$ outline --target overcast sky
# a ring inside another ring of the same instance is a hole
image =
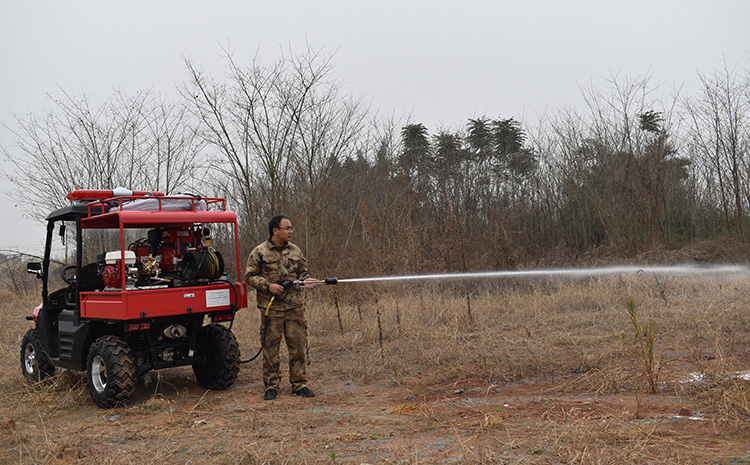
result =
[[[695,93],[699,86],[697,73],[709,73],[726,62],[750,68],[750,0],[635,0],[417,1],[261,1],[133,0],[129,2],[65,0],[0,0],[0,122],[15,128],[13,116],[42,115],[51,106],[44,95],[59,95],[59,88],[72,93],[85,92],[93,102],[103,101],[117,88],[130,92],[146,88],[172,97],[175,85],[185,79],[183,57],[189,57],[215,77],[223,74],[222,47],[231,47],[239,63],[258,52],[264,60],[276,60],[282,48],[299,54],[308,47],[334,55],[335,78],[344,82],[346,92],[365,98],[380,114],[410,115],[413,122],[423,122],[431,132],[441,127],[456,128],[469,118],[483,115],[532,121],[545,112],[567,105],[581,106],[580,87],[605,87],[606,79],[614,75],[636,77],[648,75],[668,93],[681,86],[683,94]],[[38,250],[43,240],[43,226],[22,217],[22,209],[5,196],[0,196],[0,213],[3,217],[0,249]],[[13,150],[13,135],[0,127],[0,143]],[[3,181],[3,193],[14,188]]]

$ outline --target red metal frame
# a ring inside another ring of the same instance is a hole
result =
[[[150,289],[126,289],[126,273],[122,273],[121,291],[106,291],[82,292],[80,296],[81,317],[114,320],[126,320],[175,315],[217,312],[247,307],[247,285],[242,281],[239,251],[239,238],[236,214],[225,209],[225,199],[219,198],[158,196],[158,210],[146,211],[123,210],[123,200],[140,199],[154,199],[153,195],[136,192],[134,196],[108,198],[88,203],[89,215],[81,220],[81,229],[119,229],[121,258],[124,264],[125,246],[125,229],[161,227],[190,227],[195,224],[220,223],[232,224],[234,229],[237,281],[231,284],[235,291],[229,288],[230,283],[213,283],[208,285]],[[192,200],[192,211],[162,211],[163,201],[168,199]],[[197,202],[204,200],[209,209],[205,211],[195,211]],[[108,207],[110,211],[100,214],[92,214],[103,207]],[[222,210],[210,210],[212,206]]]

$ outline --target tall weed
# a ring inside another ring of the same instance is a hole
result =
[[[642,374],[648,385],[649,392],[656,393],[658,388],[659,376],[661,369],[661,363],[655,358],[654,349],[656,337],[654,321],[649,317],[645,323],[638,321],[637,307],[632,297],[626,301],[626,306],[632,326],[632,337],[628,343],[628,347],[629,351],[639,364]]]

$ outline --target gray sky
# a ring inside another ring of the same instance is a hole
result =
[[[223,73],[222,47],[230,46],[241,64],[258,51],[265,60],[274,60],[282,49],[301,54],[308,46],[334,55],[335,77],[345,83],[345,91],[363,97],[379,113],[411,117],[434,131],[440,127],[457,127],[469,118],[483,115],[532,121],[545,112],[567,105],[581,107],[580,87],[606,87],[606,79],[616,74],[635,77],[648,75],[668,93],[681,86],[683,94],[694,94],[699,87],[697,72],[708,73],[722,65],[721,60],[747,67],[750,60],[750,0],[622,0],[432,1],[385,0],[368,2],[322,0],[281,2],[169,0],[117,2],[96,0],[0,0],[0,121],[14,127],[13,115],[43,114],[50,105],[44,94],[59,95],[59,88],[73,93],[86,92],[94,104],[110,96],[114,87],[130,92],[150,88],[170,97],[185,75],[182,56],[188,56],[216,77]],[[0,249],[38,250],[43,240],[43,226],[24,218],[16,203],[2,195],[0,209],[5,227],[0,235]],[[13,150],[13,135],[0,127],[0,143]],[[14,187],[2,184],[4,193]]]

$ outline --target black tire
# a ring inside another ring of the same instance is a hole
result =
[[[56,370],[41,342],[41,338],[37,329],[29,329],[23,338],[21,346],[20,356],[22,371],[25,378],[32,383],[40,382],[46,378],[53,376]]]
[[[192,366],[197,380],[202,387],[213,390],[220,390],[228,388],[233,385],[237,378],[239,373],[240,350],[235,337],[231,331],[222,325],[212,324],[202,327],[199,331],[197,341],[198,345]]]
[[[111,408],[117,405],[126,403],[132,396],[136,388],[135,366],[132,352],[129,346],[118,337],[109,335],[99,338],[91,345],[87,359],[87,384],[93,400],[99,406],[103,408]]]

